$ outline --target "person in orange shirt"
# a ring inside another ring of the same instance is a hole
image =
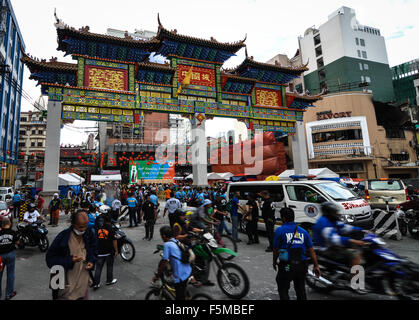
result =
[[[171,191],[169,187],[165,190],[165,193],[166,201],[170,199],[171,197]]]

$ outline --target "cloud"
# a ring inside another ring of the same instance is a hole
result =
[[[387,41],[395,39],[398,39],[404,37],[406,35],[406,31],[416,28],[412,25],[409,25],[404,27],[400,30],[397,31],[390,36],[385,38],[386,40]]]

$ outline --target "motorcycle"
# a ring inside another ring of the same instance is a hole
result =
[[[193,277],[198,281],[204,284],[208,282],[211,266],[211,262],[215,263],[217,269],[216,272],[217,282],[223,293],[232,299],[242,299],[248,294],[250,287],[249,279],[245,271],[239,266],[230,262],[226,262],[222,255],[232,256],[236,257],[238,254],[230,249],[226,248],[220,248],[217,242],[211,233],[204,233],[203,235],[189,231],[189,235],[192,240],[192,250],[195,255],[195,261],[191,264]],[[163,246],[159,245],[156,250],[163,251]]]
[[[112,226],[117,238],[118,251],[120,254],[121,258],[125,261],[130,262],[134,259],[136,252],[135,248],[132,241],[128,238],[124,231],[122,231],[122,230],[119,223],[113,222],[112,221]]]
[[[362,255],[365,262],[363,266],[365,269],[365,290],[360,291],[355,288],[352,288],[351,283],[354,274],[351,273],[351,267],[332,260],[323,256],[321,251],[315,250],[318,258],[318,262],[323,275],[318,279],[312,271],[312,261],[309,262],[309,268],[306,279],[309,287],[319,292],[328,293],[334,290],[343,290],[352,291],[363,294],[368,293],[372,293],[396,296],[400,299],[412,299],[412,295],[419,294],[419,266],[400,256],[385,247],[385,242],[380,238],[374,234],[367,233],[362,240],[368,244],[363,249]]]
[[[38,221],[33,223],[29,226],[27,224],[23,223],[18,224],[17,229],[18,234],[19,246],[18,244],[19,249],[23,249],[27,246],[34,247],[38,246],[41,252],[46,252],[49,247],[49,241],[47,237],[48,231],[46,227],[42,221]]]
[[[411,199],[412,200],[401,204],[401,210],[402,210],[404,214],[404,218],[407,224],[407,228],[412,237],[416,239],[419,239],[419,198],[417,197],[410,196]]]

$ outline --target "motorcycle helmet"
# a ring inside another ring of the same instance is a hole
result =
[[[109,213],[111,209],[109,206],[103,205],[99,207],[99,210],[100,214],[104,214],[105,215]]]
[[[341,210],[339,206],[334,203],[330,202],[326,202],[322,204],[321,205],[322,215],[328,218],[333,221],[337,221],[341,218],[340,217],[339,211]]]
[[[32,203],[29,205],[28,211],[32,213],[33,212],[35,211],[36,207],[36,205]]]

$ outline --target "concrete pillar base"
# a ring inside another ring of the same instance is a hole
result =
[[[192,122],[192,140],[193,144],[192,149],[192,165],[194,181],[194,186],[201,187],[208,187],[208,169],[207,146],[207,141],[205,131],[205,120],[200,124],[202,125],[197,126],[197,120],[193,119]]]
[[[308,175],[309,173],[308,159],[307,152],[305,132],[304,123],[302,122],[296,122],[296,135],[292,139],[292,147],[295,175]]]

